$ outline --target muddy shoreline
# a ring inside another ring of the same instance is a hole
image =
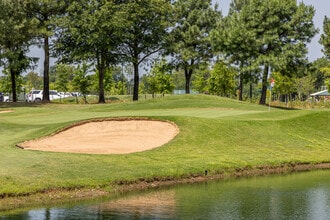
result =
[[[24,209],[25,208],[34,207],[60,204],[67,203],[74,203],[81,202],[85,200],[89,200],[118,195],[134,191],[138,191],[150,189],[154,189],[181,184],[190,184],[234,178],[239,178],[257,176],[264,176],[278,174],[285,174],[316,170],[323,170],[330,169],[330,162],[315,164],[310,164],[306,163],[302,164],[297,164],[291,163],[278,166],[261,166],[253,168],[244,168],[228,170],[221,172],[215,172],[206,170],[203,174],[194,174],[180,178],[164,177],[155,177],[151,179],[147,179],[141,178],[134,181],[117,181],[105,186],[101,186],[97,188],[75,188],[67,189],[63,188],[55,189],[49,189],[33,193],[29,193],[22,195],[13,195],[4,194],[0,195],[0,212],[8,212],[12,210]]]

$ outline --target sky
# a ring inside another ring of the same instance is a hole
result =
[[[309,61],[314,61],[319,58],[323,57],[324,55],[322,51],[323,47],[318,42],[320,38],[320,36],[323,32],[323,21],[325,16],[330,17],[330,1],[328,0],[297,0],[300,2],[304,2],[304,4],[313,6],[316,12],[315,11],[314,21],[314,25],[319,29],[319,33],[313,38],[311,43],[307,45],[309,50],[308,57]],[[223,15],[226,16],[228,12],[229,7],[231,0],[213,0],[213,3],[218,3],[219,7],[219,8],[222,12]]]
[[[314,19],[314,24],[320,31],[313,39],[311,43],[308,46],[309,53],[308,54],[309,61],[314,61],[319,58],[323,57],[322,47],[318,42],[320,38],[322,31],[324,15],[330,17],[330,1],[328,0],[298,0],[299,2],[303,1],[306,5],[313,5],[316,11]],[[31,50],[31,51],[29,55],[33,56],[40,57],[38,66],[36,70],[35,71],[41,74],[43,70],[43,53],[42,49],[35,47]],[[229,7],[231,0],[212,0],[214,4],[218,2],[219,8],[224,16],[227,15]],[[51,63],[49,64],[53,65],[55,61],[54,59],[51,59]]]

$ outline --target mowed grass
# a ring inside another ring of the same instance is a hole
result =
[[[168,178],[180,178],[192,175],[202,175],[206,169],[210,175],[222,172],[232,172],[236,169],[251,168],[262,166],[279,166],[283,164],[308,163],[321,163],[330,162],[330,110],[286,110],[272,108],[270,112],[267,107],[218,97],[202,95],[183,95],[136,102],[129,102],[101,105],[33,104],[0,104],[0,111],[13,110],[13,112],[0,114],[0,197],[23,195],[50,189],[93,188],[106,188],[111,191],[114,182],[134,181],[141,179]],[[178,125],[180,132],[174,140],[162,147],[143,152],[123,155],[97,155],[62,153],[23,150],[14,146],[20,142],[48,135],[65,126],[84,120],[95,118],[112,118],[114,117],[144,117],[155,119],[172,121]]]

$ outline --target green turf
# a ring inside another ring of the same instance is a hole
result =
[[[10,109],[15,112],[0,114],[0,196],[11,196],[57,188],[94,187],[108,187],[115,181],[130,181],[142,178],[169,177],[179,178],[193,174],[200,174],[207,170],[211,173],[225,172],[239,168],[272,165],[276,166],[287,163],[315,163],[330,162],[330,110],[288,110],[272,108],[270,112],[268,107],[217,97],[204,95],[182,95],[135,102],[125,102],[101,105],[54,104],[6,104],[0,105],[0,111]],[[180,132],[174,140],[160,148],[144,152],[125,155],[96,155],[61,153],[22,150],[14,146],[18,143],[52,133],[60,128],[81,120],[96,118],[119,117],[136,117],[134,116],[173,121],[179,126]]]

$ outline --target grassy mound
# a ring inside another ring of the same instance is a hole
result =
[[[113,184],[147,179],[180,178],[194,175],[215,174],[243,169],[267,166],[280,166],[284,164],[311,164],[330,162],[330,110],[295,110],[273,109],[268,112],[268,107],[256,105],[218,97],[202,95],[183,95],[136,102],[127,102],[103,105],[66,105],[62,104],[32,105],[11,105],[0,106],[0,110],[14,110],[0,115],[0,197],[23,195],[54,189],[105,188],[112,190]],[[113,117],[145,117],[172,121],[179,126],[180,132],[174,140],[162,147],[153,150],[125,155],[96,155],[26,151],[14,146],[21,142],[50,134],[63,127],[79,121],[94,118],[111,118]]]

